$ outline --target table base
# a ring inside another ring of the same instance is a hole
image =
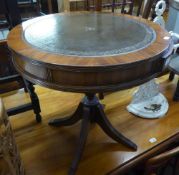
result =
[[[114,140],[123,144],[135,150],[137,150],[137,145],[124,136],[115,129],[107,118],[104,112],[103,108],[95,94],[87,94],[84,98],[80,103],[73,115],[71,116],[60,119],[52,119],[49,123],[49,125],[56,126],[68,126],[73,124],[79,121],[80,120],[82,120],[81,128],[80,133],[80,137],[78,143],[77,149],[72,163],[69,171],[69,175],[73,175],[76,171],[84,149],[88,134],[89,128],[90,128],[90,124],[94,122],[98,124],[103,130],[106,134]]]

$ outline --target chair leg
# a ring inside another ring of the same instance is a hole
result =
[[[104,99],[104,93],[98,93],[99,99],[102,100]]]
[[[27,93],[28,93],[28,91],[25,83],[23,78],[21,76],[19,80],[17,80],[20,85],[20,86],[24,88],[24,92]]]
[[[172,81],[173,80],[175,75],[174,72],[171,71],[169,75],[169,80]]]
[[[32,108],[34,112],[36,115],[36,120],[37,122],[41,122],[41,116],[40,114],[41,110],[38,97],[36,93],[35,94],[35,89],[32,83],[26,80],[23,81],[25,82],[28,92],[29,92],[32,104]]]
[[[179,81],[178,79],[177,85],[173,98],[174,101],[179,101]]]

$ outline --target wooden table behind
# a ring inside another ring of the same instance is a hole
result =
[[[162,142],[166,141],[169,138],[177,134],[179,130],[179,119],[178,115],[179,111],[178,102],[173,102],[172,97],[176,84],[176,78],[174,82],[168,82],[166,76],[160,79],[162,82],[161,89],[169,100],[170,109],[167,115],[163,119],[150,120],[138,118],[127,112],[126,107],[129,103],[134,89],[131,89],[106,95],[104,100],[102,101],[106,106],[105,111],[113,125],[118,129],[126,136],[138,145],[138,151],[133,151],[127,148],[123,145],[115,142],[105,135],[97,125],[94,125],[91,130],[83,157],[76,175],[103,175],[117,169],[120,171],[124,166],[129,167],[130,163],[134,163],[136,159],[141,159],[149,153],[151,149]],[[41,124],[37,124],[32,117],[33,113],[29,111],[11,118],[11,120],[15,133],[16,138],[26,170],[26,175],[47,175],[51,174],[56,175],[63,175],[67,174],[75,148],[79,130],[80,123],[73,126],[56,128],[48,126],[48,120],[57,116],[62,116],[68,114],[73,111],[78,103],[82,98],[81,94],[68,93],[55,91],[48,89],[37,87],[37,92],[41,103],[42,109],[43,121]],[[16,94],[4,97],[6,107],[11,107],[28,100],[27,94],[20,92]],[[149,139],[155,137],[158,141],[150,144]],[[156,148],[160,150],[160,146]]]

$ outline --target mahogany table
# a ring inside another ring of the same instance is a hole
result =
[[[115,91],[132,87],[143,83],[157,76],[163,69],[167,58],[171,53],[172,44],[170,36],[167,32],[158,25],[146,20],[139,18],[125,15],[100,13],[88,13],[83,12],[79,13],[68,13],[49,15],[33,19],[23,23],[12,30],[8,37],[8,44],[13,54],[13,61],[16,68],[22,75],[26,79],[34,83],[57,90],[85,93],[85,97],[81,102],[73,115],[62,119],[53,119],[48,123],[53,126],[71,125],[82,119],[81,131],[76,153],[68,174],[74,174],[76,170],[84,148],[91,122],[96,122],[103,130],[107,135],[116,141],[124,144],[132,149],[137,150],[137,145],[117,131],[111,124],[105,115],[103,108],[95,94],[101,92]]]

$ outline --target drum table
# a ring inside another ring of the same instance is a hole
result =
[[[10,33],[8,37],[8,44],[13,54],[13,61],[16,68],[21,75],[26,79],[34,83],[53,89],[72,92],[84,93],[85,96],[72,116],[60,119],[53,119],[48,123],[53,126],[68,126],[82,120],[79,142],[75,156],[68,174],[74,174],[81,157],[85,144],[90,124],[94,122],[98,124],[109,137],[116,141],[124,144],[132,149],[137,149],[137,145],[124,136],[115,129],[105,115],[103,108],[95,94],[100,93],[124,89],[141,84],[155,77],[162,72],[166,59],[171,53],[172,42],[169,34],[158,25],[144,19],[139,18],[126,15],[99,13],[78,12],[80,13],[66,13],[49,15],[33,19],[25,22],[15,27]]]

